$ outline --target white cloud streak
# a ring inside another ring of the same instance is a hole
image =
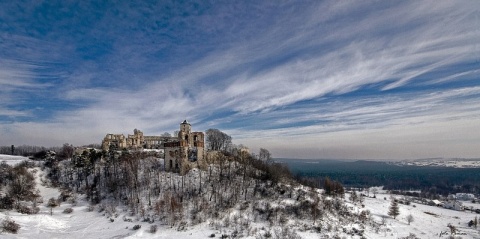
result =
[[[140,85],[123,84],[127,79],[118,79],[118,85],[98,87],[91,83],[100,76],[105,77],[93,62],[82,64],[70,77],[77,82],[61,88],[66,92],[57,92],[65,101],[84,102],[79,109],[56,112],[52,122],[18,122],[0,127],[0,131],[18,142],[27,139],[34,143],[46,142],[41,137],[35,138],[30,135],[49,135],[55,144],[66,142],[80,144],[98,140],[107,132],[124,132],[137,127],[151,134],[172,130],[185,118],[192,120],[197,129],[226,126],[225,130],[243,143],[273,148],[279,152],[276,156],[322,157],[373,158],[423,157],[429,155],[478,155],[479,151],[469,147],[480,141],[473,133],[479,126],[476,122],[480,117],[480,91],[477,85],[445,90],[437,86],[443,83],[459,81],[465,76],[478,77],[478,70],[470,69],[440,74],[438,78],[430,78],[432,74],[455,65],[478,61],[480,32],[475,30],[478,25],[473,18],[478,14],[479,4],[474,1],[465,1],[461,3],[430,1],[410,1],[399,3],[357,2],[340,2],[332,1],[291,9],[288,16],[276,17],[266,29],[252,27],[253,37],[243,31],[242,35],[215,39],[215,43],[227,40],[213,50],[180,68],[176,68],[156,77],[161,70],[152,69],[138,76],[149,78]],[[113,44],[112,57],[106,59],[128,69],[107,69],[120,78],[130,69],[152,65],[146,55],[151,49],[119,41]],[[0,86],[19,87],[35,86],[29,71],[16,71],[14,67],[0,68]],[[363,96],[340,97],[369,87],[376,92]],[[395,91],[404,87],[418,87],[426,85],[432,88],[407,92]],[[9,85],[6,80],[10,74],[23,79]],[[201,21],[211,24],[216,16],[202,16]],[[411,138],[420,138],[421,142],[415,146]],[[452,145],[451,153],[446,152],[445,145]],[[215,32],[216,28],[212,26],[204,31]],[[422,153],[420,145],[429,149]],[[309,148],[302,153],[302,144]],[[64,135],[77,135],[74,139]],[[108,22],[101,22],[104,28]],[[4,140],[0,143],[10,144]]]

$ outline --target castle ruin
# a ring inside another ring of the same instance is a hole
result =
[[[102,150],[109,150],[111,146],[116,149],[142,149],[140,148],[149,149],[159,149],[163,148],[163,143],[171,140],[175,140],[175,137],[153,136],[144,136],[142,131],[138,130],[139,129],[134,129],[134,134],[132,135],[129,134],[127,138],[122,134],[107,134],[102,141]]]
[[[129,134],[126,138],[123,134],[107,134],[102,141],[102,150],[117,149],[164,149],[165,170],[170,171],[178,171],[183,162],[193,162],[204,159],[204,132],[192,132],[190,123],[185,120],[180,125],[180,129],[177,135],[171,137],[159,136],[144,136],[142,131],[135,129],[133,135]]]

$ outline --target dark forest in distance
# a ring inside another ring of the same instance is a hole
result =
[[[287,165],[294,175],[301,178],[307,178],[320,182],[326,177],[338,181],[347,187],[353,187],[362,188],[376,186],[384,186],[385,189],[392,190],[421,190],[424,197],[433,197],[436,195],[446,195],[453,193],[461,192],[478,194],[480,191],[480,168],[463,168],[420,166],[401,166],[385,162],[377,161],[360,160],[356,161],[348,160],[301,160],[297,159],[275,158],[276,162],[283,163]]]

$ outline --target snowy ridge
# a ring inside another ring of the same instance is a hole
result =
[[[11,155],[0,154],[0,164],[1,162],[5,162],[9,165],[15,165],[19,163],[24,160],[29,160],[29,159],[23,156],[19,156]]]
[[[392,162],[392,164],[398,165],[401,166],[424,166],[441,167],[464,168],[480,168],[480,159],[451,159],[437,158],[433,158],[431,159],[425,159],[409,160],[405,160]]]
[[[243,201],[224,211],[220,211],[217,217],[205,217],[196,225],[177,223],[173,225],[166,223],[146,221],[139,215],[133,215],[126,206],[118,205],[111,209],[108,204],[102,203],[93,207],[89,204],[84,195],[76,195],[74,200],[63,202],[53,210],[53,215],[50,215],[50,209],[45,206],[50,197],[57,198],[60,194],[59,189],[50,187],[44,171],[39,167],[28,169],[35,174],[38,189],[43,200],[37,205],[40,209],[39,214],[27,215],[12,211],[0,210],[0,220],[8,218],[20,224],[21,228],[17,234],[2,233],[1,238],[163,238],[208,238],[212,236],[219,238],[223,235],[233,238],[398,238],[406,237],[413,233],[419,238],[448,238],[450,234],[447,224],[453,224],[458,230],[456,235],[464,238],[480,238],[479,229],[468,227],[467,223],[478,215],[467,211],[456,211],[412,202],[408,205],[399,203],[400,215],[395,219],[387,216],[391,200],[389,194],[379,189],[375,198],[371,195],[363,197],[362,201],[352,201],[349,192],[342,198],[322,195],[323,190],[314,190],[306,186],[282,184],[266,189],[264,196],[254,201]],[[198,180],[199,170],[193,169],[186,176],[185,182]],[[318,205],[319,210],[316,221],[311,215],[311,205]],[[156,234],[149,231],[151,225],[158,225]],[[406,219],[411,214],[415,220],[409,225]],[[69,214],[62,213],[67,208],[72,208],[73,212]],[[408,200],[397,195],[397,199],[403,201]],[[470,206],[480,208],[480,204],[470,204]],[[142,226],[137,230],[132,230],[135,225]],[[361,218],[362,212],[368,217]],[[17,158],[19,162],[27,158]],[[179,177],[172,174],[171,177]]]

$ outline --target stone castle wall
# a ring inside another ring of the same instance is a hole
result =
[[[179,171],[182,164],[194,162],[200,160],[204,160],[204,144],[205,137],[203,132],[192,132],[190,123],[185,120],[184,122],[180,124],[180,130],[177,135],[172,137],[158,136],[144,136],[142,131],[135,129],[133,134],[126,137],[122,134],[107,134],[102,141],[102,149],[105,150],[112,148],[116,150],[129,149],[164,149],[165,166],[165,170],[170,171]]]

